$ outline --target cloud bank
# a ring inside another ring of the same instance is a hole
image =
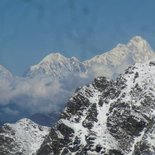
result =
[[[11,82],[4,80],[0,80],[0,116],[2,120],[7,119],[6,121],[10,119],[17,118],[17,119],[25,116],[30,115],[37,113],[45,113],[45,114],[53,112],[58,112],[62,110],[65,104],[69,98],[75,90],[78,87],[88,83],[92,80],[92,76],[88,75],[81,73],[83,74],[78,74],[70,75],[65,78],[62,79],[64,80],[53,80],[37,79],[21,78],[17,77]]]

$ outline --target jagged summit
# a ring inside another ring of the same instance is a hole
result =
[[[136,46],[141,46],[148,45],[146,46],[150,45],[148,43],[143,37],[139,36],[135,36],[132,38],[131,39],[128,44],[134,44]]]
[[[43,59],[39,64],[43,63],[44,62],[48,62],[57,61],[61,61],[67,59],[66,57],[57,52],[56,53],[52,53],[48,55],[44,58]]]
[[[36,124],[34,122],[27,118],[23,118],[21,119],[16,122],[16,125],[26,126],[32,124]]]
[[[48,127],[40,126],[30,120],[26,118],[24,118],[13,124],[7,123],[3,125],[0,129],[0,154],[3,155],[13,155],[17,154],[24,155],[33,155],[40,146],[42,143],[45,137],[49,132],[49,128]]]
[[[27,77],[38,77],[49,76],[53,78],[57,78],[59,79],[67,76],[68,74],[75,73],[85,72],[85,67],[78,59],[74,57],[70,58],[65,57],[59,53],[52,53],[47,56],[41,61],[36,65],[30,67],[26,74]]]
[[[139,49],[139,51],[137,50],[136,52],[148,52],[152,53],[153,51],[149,44],[145,39],[140,36],[136,36],[134,37],[128,42],[127,46],[130,47],[134,47],[138,49]],[[131,49],[132,51],[132,48]]]
[[[155,54],[146,40],[139,36],[135,36],[137,37],[133,37],[127,44],[119,44],[114,48],[112,50],[96,56],[91,59],[84,62],[85,66],[87,66],[87,68],[89,68],[98,76],[104,76],[109,77],[109,78],[118,76],[118,74],[122,73],[125,69],[131,65],[136,64],[134,63],[144,62],[153,58],[155,58]]]
[[[134,62],[135,61],[140,62],[144,62],[151,58],[152,57],[153,59],[155,54],[154,52],[150,46],[148,42],[141,37],[139,36],[135,36],[137,37],[132,38],[128,44],[127,45],[129,49],[133,55]]]
[[[121,57],[126,56],[128,56],[130,54],[132,56],[136,54],[136,53],[140,53],[145,55],[149,55],[151,58],[152,54],[154,56],[155,54],[146,40],[145,41],[142,37],[138,36],[136,36],[132,38],[126,45],[124,44],[120,44],[120,43],[114,48],[110,51],[104,53],[100,55],[98,55],[89,60],[86,60],[85,63],[92,62],[90,61],[101,63],[102,61],[102,63],[107,60],[106,64],[107,62],[108,64],[108,57],[109,59],[112,58],[110,59],[114,58],[111,56],[115,56],[121,58],[119,59],[124,59]]]
[[[39,69],[43,64],[47,64],[47,65],[54,62],[65,61],[67,58],[59,53],[57,51],[56,53],[52,53],[44,57],[39,63],[35,65],[30,67],[30,69],[31,71],[37,69]]]
[[[138,42],[136,41],[140,42],[138,41],[146,42],[146,41],[142,36],[136,35],[138,36],[134,36],[130,39],[130,43],[131,41],[135,41]]]

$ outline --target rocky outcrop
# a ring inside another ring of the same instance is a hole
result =
[[[104,77],[96,78],[92,84],[83,87],[77,90],[76,92],[67,104],[65,109],[56,125],[51,129],[50,133],[43,143],[37,154],[40,155],[47,155],[51,154],[56,155],[66,155],[64,154],[73,155],[71,154],[80,155],[93,155],[97,154],[110,155],[150,155],[155,154],[155,144],[154,142],[155,138],[154,134],[155,130],[154,126],[155,108],[155,66],[153,61],[141,64],[137,64],[128,68],[123,75],[122,75],[115,80],[108,80]]]
[[[35,155],[37,148],[38,150],[43,141],[45,137],[49,132],[49,128],[48,127],[40,126],[36,124],[30,120],[25,118],[26,119],[22,119],[17,122],[13,124],[9,124],[9,123],[3,125],[0,129],[0,155]]]

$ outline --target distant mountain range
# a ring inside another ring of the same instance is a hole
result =
[[[46,121],[51,125],[51,118],[47,116],[53,113],[58,113],[63,110],[64,104],[73,93],[75,89],[85,84],[91,83],[93,79],[98,76],[104,76],[111,79],[114,79],[128,67],[133,64],[141,62],[145,62],[150,59],[155,58],[155,54],[149,45],[146,40],[139,36],[136,36],[129,41],[126,45],[122,44],[119,44],[112,50],[96,56],[89,60],[81,62],[75,57],[67,58],[59,53],[52,53],[47,56],[41,60],[38,64],[32,66],[26,71],[22,77],[13,76],[11,72],[1,65],[0,66],[0,113],[1,121],[5,121],[4,122],[16,120],[23,117],[28,117],[33,119],[39,123],[39,122],[36,116],[49,118],[50,119]],[[45,125],[41,120],[40,124]]]
[[[40,77],[49,76],[52,78],[60,79],[71,74],[80,73],[92,73],[96,76],[105,76],[109,78],[112,78],[118,75],[123,71],[130,65],[140,62],[144,62],[155,57],[155,54],[146,40],[139,36],[135,36],[137,37],[132,38],[127,45],[122,44],[118,44],[115,48],[110,51],[94,57],[89,60],[83,61],[85,62],[80,62],[77,58],[73,57],[71,58],[67,58],[62,55],[58,53],[53,53],[47,56],[40,62],[36,65],[30,67],[30,69],[26,72],[25,76],[34,78],[35,77]]]

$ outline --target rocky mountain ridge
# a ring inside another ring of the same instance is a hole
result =
[[[22,119],[17,122],[13,124],[7,123],[0,127],[0,154],[3,155],[35,155],[37,148],[38,150],[43,141],[45,137],[49,132],[49,130],[50,128],[38,125],[30,120],[25,118],[26,119]]]
[[[96,155],[100,154],[107,155],[151,155],[155,154],[155,129],[154,122],[155,114],[155,79],[154,81],[155,73],[155,59],[146,63],[138,64],[130,67],[119,77],[115,80],[108,80],[104,77],[96,78],[92,84],[83,87],[77,90],[77,91],[69,101],[64,111],[61,115],[60,119],[52,129],[39,150],[37,154],[40,155],[47,155],[51,154],[58,155]]]

